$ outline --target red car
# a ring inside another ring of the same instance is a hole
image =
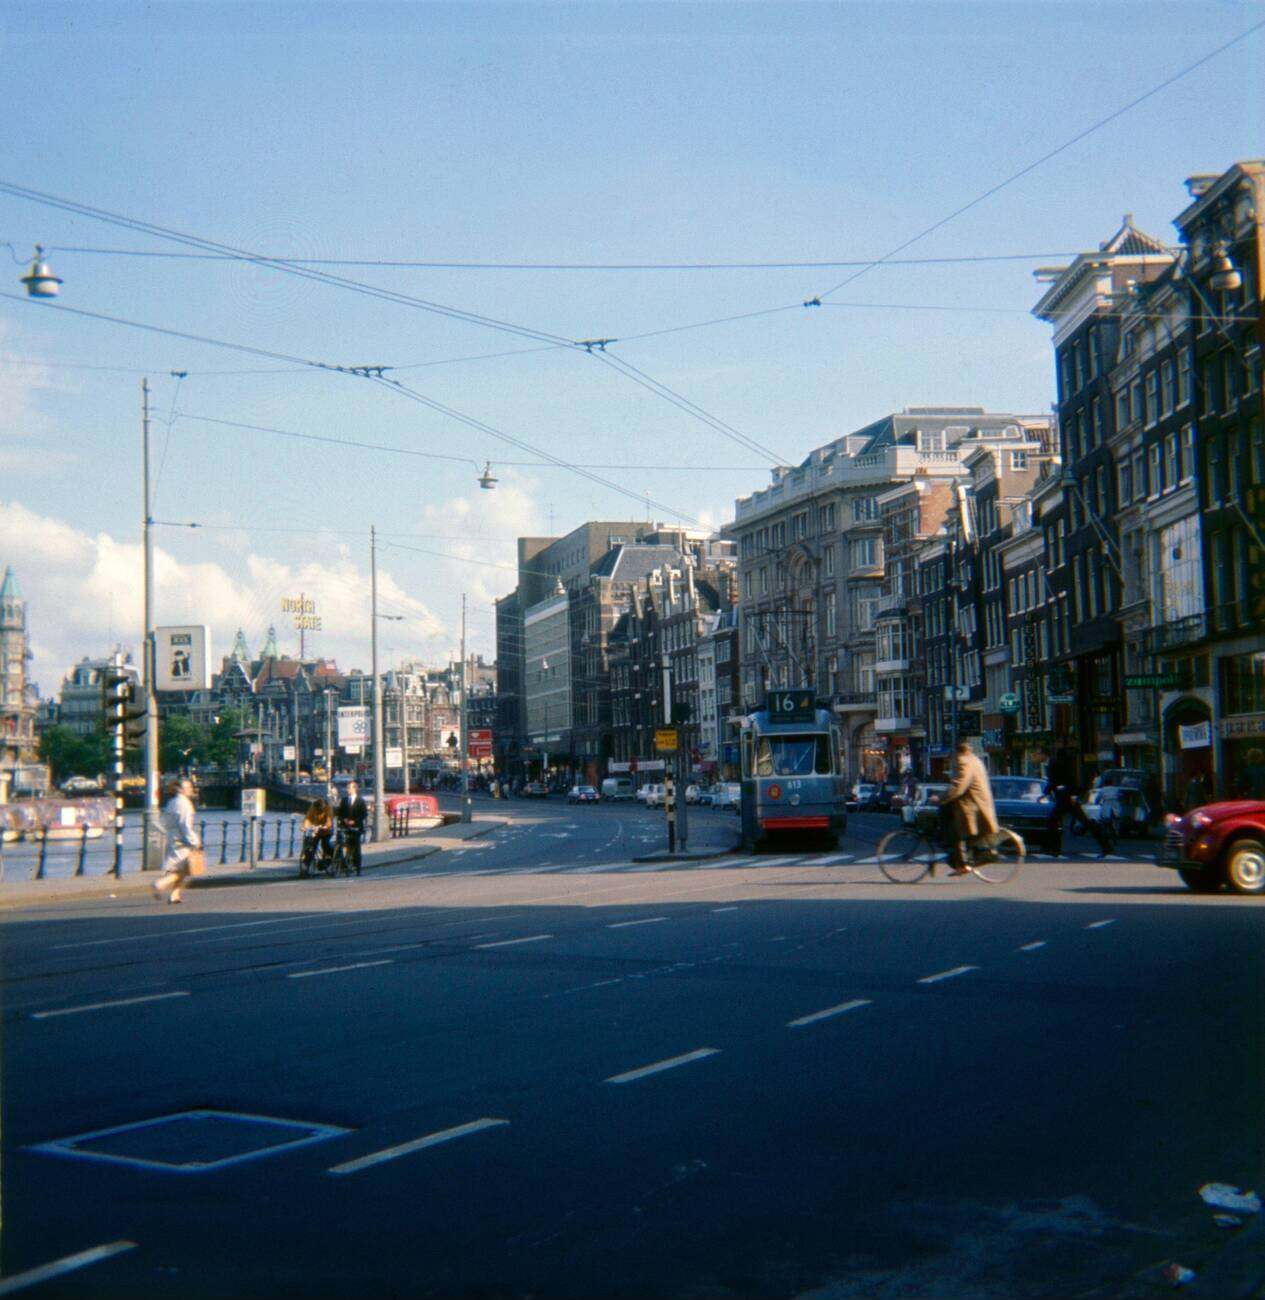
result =
[[[1158,859],[1159,865],[1174,867],[1187,887],[1198,892],[1216,892],[1226,883],[1235,892],[1243,894],[1265,894],[1265,800],[1239,800],[1204,805],[1179,818],[1170,818],[1164,847]]]

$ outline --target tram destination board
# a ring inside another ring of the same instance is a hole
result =
[[[788,688],[769,692],[765,700],[771,723],[783,723],[812,722],[815,717],[815,693],[812,689],[796,688]]]

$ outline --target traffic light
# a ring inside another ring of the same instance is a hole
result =
[[[129,684],[125,699],[122,719],[125,731],[125,741],[129,744],[139,744],[145,740],[147,711],[145,702],[135,682]]]
[[[144,737],[146,729],[146,710],[144,700],[139,695],[137,684],[132,676],[122,672],[108,669],[101,676],[102,708],[106,729],[113,731],[123,727],[126,743],[140,742]]]

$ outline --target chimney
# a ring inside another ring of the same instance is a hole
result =
[[[1219,178],[1217,174],[1197,174],[1187,178],[1184,183],[1191,197],[1197,199],[1207,192]]]

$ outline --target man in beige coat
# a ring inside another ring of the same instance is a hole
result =
[[[966,874],[969,847],[995,835],[999,828],[989,778],[983,763],[973,752],[968,742],[960,741],[956,748],[956,761],[952,785],[941,798],[941,806],[951,809],[956,837],[953,850],[954,874]]]

